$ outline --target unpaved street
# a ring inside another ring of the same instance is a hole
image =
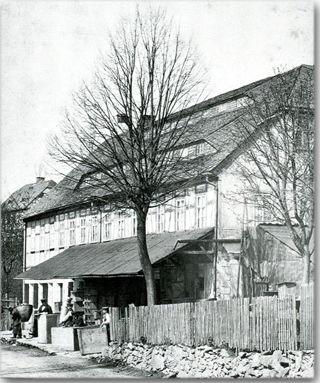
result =
[[[84,379],[89,378],[108,378],[112,379],[119,378],[149,378],[150,374],[127,368],[118,367],[111,363],[97,364],[94,361],[84,357],[74,357],[69,355],[65,356],[61,355],[49,355],[43,351],[35,348],[29,348],[24,346],[6,343],[2,343],[1,348],[1,377],[16,378],[80,378]]]

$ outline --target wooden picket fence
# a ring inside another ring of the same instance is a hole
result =
[[[302,285],[301,288],[300,319],[300,349],[308,350],[314,348],[314,318],[315,314],[314,305],[314,284],[308,285]]]
[[[120,318],[120,308],[111,308],[111,340],[122,342],[126,341],[137,342],[145,341],[151,344],[183,344],[188,346],[209,345],[219,346],[226,344],[231,348],[239,350],[254,350],[265,351],[278,349],[283,350],[313,349],[313,297],[310,286],[301,290],[300,331],[300,343],[298,337],[298,321],[296,299],[293,295],[280,299],[273,297],[264,297],[248,298],[214,301],[206,301],[186,303],[135,307],[130,307],[124,312],[124,317]]]

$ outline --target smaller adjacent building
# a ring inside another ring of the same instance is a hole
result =
[[[302,259],[290,235],[289,229],[285,225],[267,224],[259,224],[256,229],[255,252],[258,261],[260,278],[265,282],[269,290],[276,291],[283,285],[290,286],[294,285],[298,286],[301,284],[303,267],[302,263]],[[310,267],[311,271],[310,279],[314,281],[314,253],[312,254]],[[311,244],[314,244],[314,238],[311,238]]]
[[[9,298],[16,298],[22,302],[22,283],[13,278],[22,271],[24,260],[23,261],[24,251],[24,226],[23,217],[34,205],[38,203],[41,198],[49,193],[56,184],[53,180],[46,181],[44,177],[37,177],[35,183],[25,185],[16,191],[1,204],[1,220],[2,234],[1,238],[2,272],[1,274],[2,278],[2,299]]]

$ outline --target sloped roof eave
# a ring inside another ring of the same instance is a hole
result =
[[[59,254],[15,277],[15,279],[34,280],[64,279],[85,277],[87,278],[103,276],[139,275],[141,272],[141,267],[138,254],[137,241],[136,237],[131,237],[100,243],[74,246],[65,250]],[[206,228],[202,229],[188,230],[181,232],[169,232],[158,234],[147,234],[147,241],[151,263],[154,264],[174,254],[186,245],[176,245],[179,239],[197,239],[206,237],[213,233],[214,228]]]

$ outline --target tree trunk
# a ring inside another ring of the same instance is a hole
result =
[[[146,223],[147,213],[143,211],[139,211],[137,214],[137,234],[139,257],[140,262],[144,275],[146,284],[147,294],[147,302],[148,306],[155,305],[155,284],[153,268],[150,260],[147,247],[146,236]]]
[[[310,280],[310,254],[309,247],[308,245],[304,245],[304,252],[302,258],[303,267],[302,274],[302,283],[309,284]]]

